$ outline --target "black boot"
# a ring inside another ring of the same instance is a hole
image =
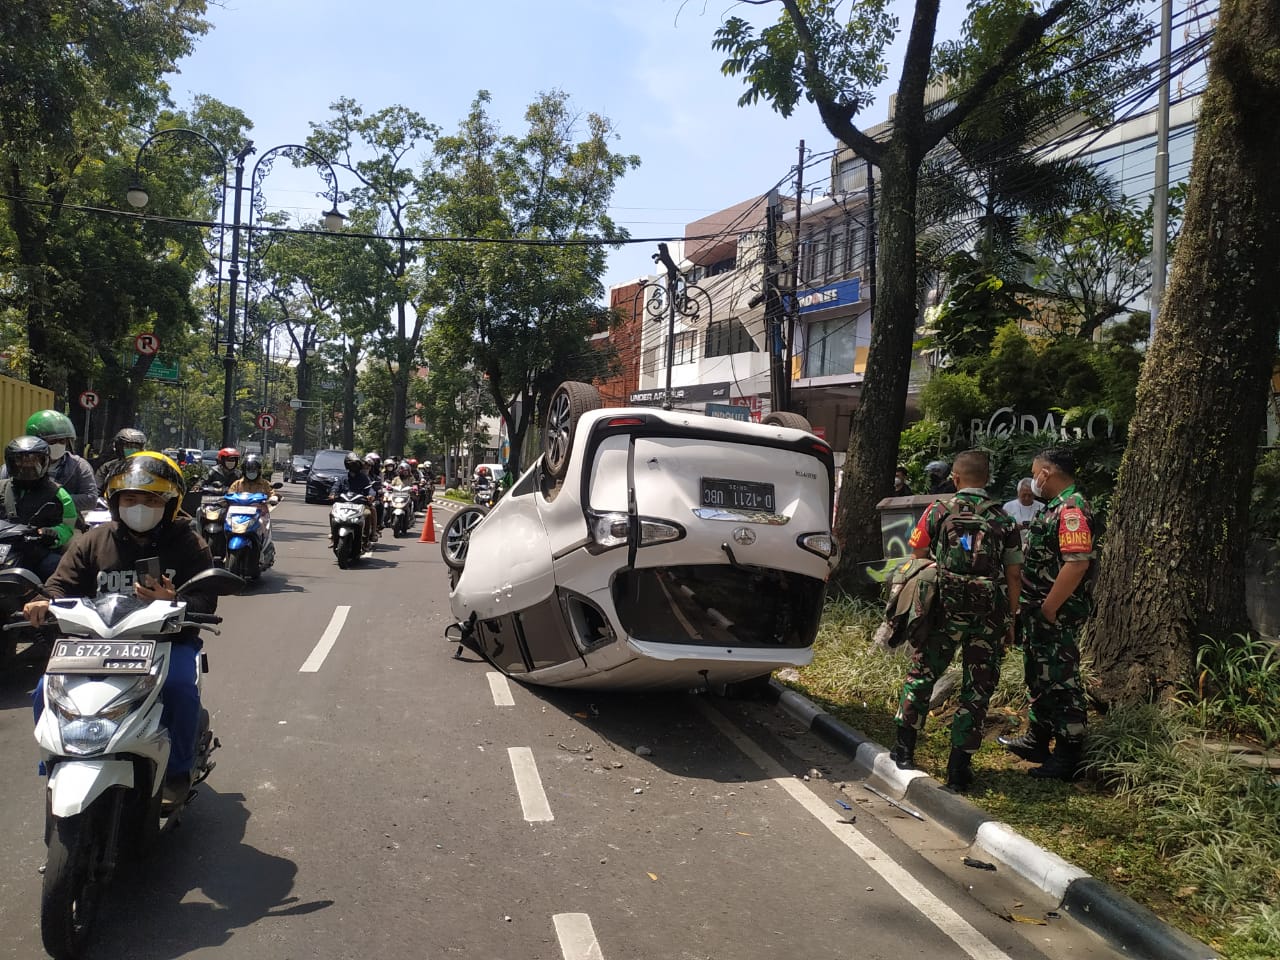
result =
[[[1030,776],[1040,779],[1057,779],[1069,782],[1078,780],[1082,745],[1081,741],[1066,741],[1058,740],[1052,756],[1044,764],[1029,771]]]
[[[1024,760],[1036,763],[1044,763],[1050,759],[1050,742],[1052,735],[1052,728],[1046,725],[1037,725],[1029,728],[1027,732],[1017,737],[998,736],[996,741],[1015,755]]]
[[[908,770],[915,768],[914,752],[918,737],[918,732],[915,728],[906,726],[898,726],[896,744],[891,749],[889,755],[899,769]]]
[[[971,754],[953,746],[948,759],[946,786],[958,792],[966,792],[973,783],[972,759]]]

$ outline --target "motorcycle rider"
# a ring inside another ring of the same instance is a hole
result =
[[[208,547],[188,523],[175,520],[186,486],[180,469],[169,457],[154,451],[144,451],[129,458],[108,480],[106,494],[113,520],[83,534],[72,544],[44,589],[52,598],[93,597],[100,592],[128,592],[145,601],[176,599],[176,588],[198,573],[214,566]],[[162,799],[170,805],[181,800],[190,788],[200,713],[199,691],[196,682],[202,640],[197,630],[190,629],[173,640],[170,669],[162,692],[163,702],[162,721],[170,734],[171,748]],[[189,611],[210,614],[216,611],[217,595],[194,590],[184,597]],[[40,626],[48,616],[49,599],[40,598],[25,605],[23,613],[33,626]],[[163,572],[159,579],[136,574],[138,562],[158,557]],[[33,694],[37,721],[43,707],[43,679]]]
[[[49,476],[50,447],[41,437],[21,436],[6,444],[4,455],[7,476],[0,480],[0,518],[38,528],[39,542],[26,548],[22,559],[43,581],[54,573],[61,559],[61,551],[74,534],[78,513],[70,494]]]
[[[229,488],[238,479],[238,469],[240,461],[240,453],[235,447],[224,447],[218,453],[215,466],[207,475],[203,481],[206,486]]]
[[[347,473],[336,480],[331,488],[330,499],[336,499],[341,493],[354,493],[372,499],[375,494],[375,489],[368,475],[366,462],[353,454],[350,454],[343,459]],[[374,522],[374,515],[371,505],[367,503],[368,508],[365,513],[365,540],[371,543],[379,538],[378,529],[379,525]]]
[[[42,438],[49,446],[50,458],[48,475],[70,495],[78,511],[91,509],[95,506],[99,490],[92,467],[87,460],[71,452],[69,447],[75,443],[76,435],[70,419],[59,411],[48,409],[34,412],[26,422],[25,435]],[[9,475],[7,466],[0,469],[0,479]]]
[[[146,449],[147,439],[143,431],[126,427],[117,432],[112,441],[112,452],[115,458],[103,461],[95,472],[95,480],[100,494],[105,489],[107,478],[116,471],[127,457]]]
[[[369,480],[372,487],[372,495],[378,530],[383,526],[384,513],[383,494],[385,483],[383,475],[382,459],[377,452],[369,452],[364,459]]]
[[[262,476],[262,465],[260,457],[256,454],[250,453],[245,456],[241,469],[242,476],[231,484],[229,493],[260,493],[268,496],[268,502],[260,504],[259,513],[266,517],[269,513],[269,506],[278,501],[278,492],[267,479]]]

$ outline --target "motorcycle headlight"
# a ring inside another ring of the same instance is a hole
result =
[[[61,725],[61,738],[66,752],[78,755],[88,755],[103,751],[119,728],[119,722],[96,716],[68,721]]]
[[[243,518],[234,518],[230,523],[232,532],[236,534],[243,534],[248,532],[253,520],[251,517],[245,517]]]
[[[66,688],[64,676],[55,674],[46,677],[46,688],[50,706],[61,720],[60,727],[61,738],[68,752],[80,755],[87,755],[103,750],[117,731],[122,720],[134,709],[138,702],[146,698],[157,685],[157,674],[151,673],[138,677],[115,697],[104,709],[95,715],[83,716],[78,712]]]

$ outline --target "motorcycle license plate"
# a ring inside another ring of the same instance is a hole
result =
[[[77,674],[147,674],[151,667],[155,644],[151,641],[58,640],[54,644],[46,669],[46,673]]]

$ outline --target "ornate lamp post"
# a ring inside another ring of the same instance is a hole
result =
[[[677,315],[690,324],[696,324],[702,319],[702,305],[706,304],[708,324],[713,316],[710,297],[702,287],[690,283],[674,262],[665,243],[658,243],[658,254],[653,255],[653,260],[666,268],[666,285],[646,281],[637,292],[632,315],[637,315],[640,300],[644,301],[643,311],[646,319],[653,321],[667,320],[667,332],[665,366],[666,370],[663,409],[670,410],[674,407],[672,392],[672,372],[675,356],[675,323]]]
[[[240,245],[241,240],[243,180],[246,158],[255,152],[253,141],[247,141],[233,156],[235,173],[231,235],[230,263],[227,269],[229,283],[224,363],[224,386],[221,447],[234,445],[236,434],[232,413],[235,385],[237,304],[241,270]],[[226,202],[228,157],[212,140],[196,131],[185,128],[170,128],[154,133],[141,145],[135,158],[133,181],[127,192],[127,201],[137,209],[145,208],[150,198],[141,180],[140,161],[153,143],[162,138],[189,137],[202,142],[219,161],[222,172],[222,184],[219,247],[218,301],[217,308],[220,314],[220,294],[224,264],[223,245],[226,228]],[[250,188],[250,221],[247,227],[248,234],[247,248],[251,246],[255,200],[259,186],[276,156],[284,154],[296,159],[302,156],[318,165],[329,188],[328,197],[333,205],[323,216],[325,230],[340,230],[344,218],[337,208],[339,194],[336,175],[329,161],[311,149],[297,144],[288,144],[268,149],[254,166]],[[269,162],[259,175],[264,159]]]

